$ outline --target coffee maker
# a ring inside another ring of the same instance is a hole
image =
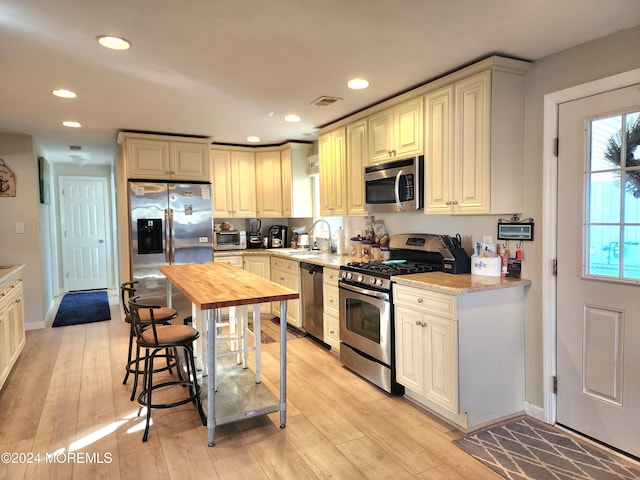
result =
[[[285,248],[287,245],[287,237],[288,227],[284,225],[273,225],[269,230],[267,248]]]
[[[247,248],[258,248],[262,247],[261,223],[261,219],[251,219],[249,223],[249,232],[247,238]]]

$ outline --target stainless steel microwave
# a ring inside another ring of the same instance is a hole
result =
[[[214,243],[213,248],[218,251],[227,250],[239,250],[247,248],[246,235],[246,231],[230,230],[222,230],[220,231],[214,231]]]
[[[368,212],[397,212],[414,211],[423,208],[423,195],[424,156],[389,161],[376,165],[364,167],[364,176],[365,208]]]

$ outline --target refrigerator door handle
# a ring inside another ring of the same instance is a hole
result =
[[[171,260],[170,258],[171,263],[175,263],[175,241],[174,243],[175,235],[174,215],[174,211],[173,209],[169,209],[170,230],[171,246]]]
[[[170,237],[169,215],[167,209],[164,209],[164,214],[165,236],[165,259],[166,263],[170,263],[170,246],[171,242]]]

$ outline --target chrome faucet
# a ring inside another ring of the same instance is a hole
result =
[[[326,243],[326,252],[330,254],[332,253],[332,240],[330,224],[325,220],[323,219],[317,219],[312,225],[309,230],[309,235],[313,235],[314,228],[315,228],[318,223],[322,222],[326,224],[328,231],[329,236]]]

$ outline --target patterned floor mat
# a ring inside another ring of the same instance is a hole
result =
[[[531,419],[526,418],[467,436],[452,442],[505,478],[512,480],[565,480],[588,479],[604,480],[629,479],[640,479],[640,468],[631,462],[627,464],[615,456],[610,456],[604,451],[578,441],[558,429]]]

